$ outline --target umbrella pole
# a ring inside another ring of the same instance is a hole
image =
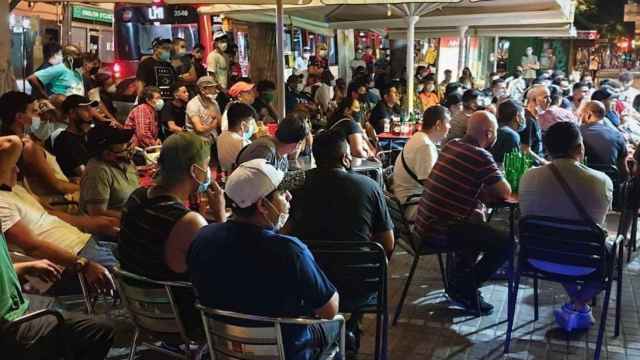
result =
[[[407,38],[406,70],[406,77],[407,87],[406,91],[407,101],[407,112],[410,113],[414,111],[414,92],[415,88],[414,84],[415,50],[415,25],[419,19],[419,16],[408,16],[406,19],[408,23]]]
[[[277,67],[277,96],[280,113],[282,114],[282,118],[284,118],[286,109],[284,72],[285,68],[284,59],[284,43],[283,4],[283,0],[276,0],[276,45]]]

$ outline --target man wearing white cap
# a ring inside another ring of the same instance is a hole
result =
[[[215,49],[207,56],[207,70],[210,76],[214,78],[222,89],[227,89],[229,72],[229,58],[226,52],[228,45],[227,35],[223,32],[216,32],[214,35]]]
[[[234,216],[224,224],[211,224],[202,229],[193,242],[188,255],[188,266],[193,284],[203,305],[214,308],[256,315],[279,317],[291,317],[312,315],[331,320],[338,312],[339,296],[335,288],[320,269],[307,247],[298,238],[277,234],[288,218],[290,195],[288,191],[292,186],[290,179],[263,159],[254,159],[241,164],[228,178],[225,192]],[[339,336],[339,326],[335,321],[318,326],[307,327],[282,325],[286,358],[295,360],[323,358],[325,352],[336,346]]]

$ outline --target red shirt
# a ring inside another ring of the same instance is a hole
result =
[[[130,113],[125,123],[124,127],[128,129],[134,129],[133,142],[134,146],[144,148],[156,145],[157,144],[159,128],[158,127],[157,113],[153,107],[146,103],[144,103],[134,108]]]
[[[416,229],[419,234],[428,235],[438,235],[432,232],[438,232],[447,221],[466,219],[476,210],[480,208],[481,204],[478,198],[483,187],[492,185],[503,179],[502,174],[492,156],[488,151],[475,145],[456,138],[445,145],[440,154],[428,178],[423,195],[418,207],[416,222]]]

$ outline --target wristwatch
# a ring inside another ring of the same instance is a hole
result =
[[[87,266],[89,262],[89,260],[84,257],[78,257],[77,260],[76,260],[73,268],[75,272],[82,272]]]

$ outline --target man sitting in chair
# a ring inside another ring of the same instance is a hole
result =
[[[319,268],[309,250],[298,238],[277,234],[288,218],[290,195],[288,191],[291,185],[283,173],[267,163],[265,159],[254,159],[241,164],[228,178],[225,191],[234,216],[226,223],[207,225],[194,239],[188,254],[188,265],[192,281],[202,305],[216,309],[269,317],[295,317],[314,314],[322,319],[332,319],[338,312],[339,296],[334,286]],[[314,359],[336,347],[340,337],[340,326],[336,321],[310,327],[282,326],[286,358],[296,360]]]
[[[38,260],[12,264],[4,234],[0,233],[0,347],[7,358],[18,359],[56,359],[60,358],[85,360],[102,359],[106,356],[113,342],[114,330],[112,326],[104,322],[84,317],[66,315],[60,325],[53,316],[45,316],[14,326],[12,322],[29,313],[37,310],[21,290],[20,280],[24,280],[26,275],[52,282],[59,279],[62,271],[60,267],[48,260]],[[9,191],[15,182],[15,171],[11,171],[22,152],[22,144],[19,138],[14,136],[0,137],[0,185],[3,193]]]
[[[486,212],[484,203],[498,202],[508,199],[511,194],[510,185],[504,178],[493,158],[487,150],[495,144],[498,125],[494,115],[485,111],[478,111],[469,116],[466,134],[463,138],[452,140],[444,146],[425,184],[425,190],[418,206],[416,221],[416,231],[424,240],[436,246],[444,246],[455,250],[455,264],[449,270],[447,293],[453,302],[470,313],[485,315],[492,312],[493,306],[483,300],[478,289],[507,259],[511,245],[507,234],[492,227],[485,222]],[[478,260],[480,253],[483,257]]]
[[[366,176],[350,172],[352,158],[348,143],[342,134],[332,129],[317,136],[312,150],[318,167],[307,172],[303,188],[295,191],[292,203],[292,216],[285,229],[286,234],[290,232],[306,242],[321,241],[351,241],[364,242],[373,241],[381,244],[390,259],[394,246],[393,223],[387,207],[382,189],[375,181]],[[348,351],[357,352],[359,345],[360,324],[363,315],[355,310],[346,325],[348,334]],[[352,294],[342,299],[343,309],[353,309],[368,303],[373,294]]]
[[[553,164],[568,183],[574,193],[579,195],[579,200],[595,223],[605,226],[606,215],[612,203],[612,182],[606,174],[589,168],[580,163],[584,158],[584,144],[579,128],[571,122],[559,122],[550,127],[543,138],[545,147],[551,156]],[[521,179],[519,189],[521,216],[537,215],[563,219],[584,221],[580,213],[553,174],[549,165],[530,169]],[[585,284],[578,288],[575,284],[563,284],[570,298],[570,302],[554,312],[557,324],[567,331],[589,328],[595,321],[588,303],[601,289],[601,283]],[[559,264],[539,261],[530,264],[541,269],[569,275],[587,274],[590,269],[563,266]]]

